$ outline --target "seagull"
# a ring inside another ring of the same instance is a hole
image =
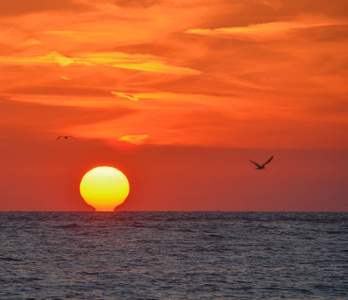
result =
[[[70,138],[77,140],[75,137],[71,136],[60,136],[58,137],[57,137],[56,141],[61,138],[67,139]]]
[[[273,156],[271,156],[269,160],[262,165],[259,165],[259,164],[255,162],[250,160],[249,158],[250,163],[251,162],[257,166],[257,170],[260,170],[265,169],[265,165],[269,163],[273,158]]]

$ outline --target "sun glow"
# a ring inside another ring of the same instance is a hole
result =
[[[95,208],[96,211],[114,211],[115,207],[123,203],[129,194],[129,183],[125,175],[120,171],[112,167],[103,166],[101,167],[96,167],[85,174],[80,183],[80,192],[85,202]]]

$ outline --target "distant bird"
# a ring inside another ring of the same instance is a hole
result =
[[[77,140],[75,137],[71,136],[60,136],[58,137],[57,137],[56,141],[61,138],[67,139],[70,138]]]
[[[259,164],[255,162],[250,160],[250,159],[248,160],[257,166],[257,170],[260,170],[265,169],[265,165],[269,163],[273,158],[273,156],[271,156],[269,160],[263,164],[261,165],[259,165]]]

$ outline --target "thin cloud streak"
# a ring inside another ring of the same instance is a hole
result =
[[[200,74],[200,71],[178,66],[169,65],[161,58],[150,55],[118,53],[85,53],[78,57],[67,57],[60,53],[55,51],[43,56],[23,57],[16,57],[0,56],[0,62],[4,63],[13,64],[58,64],[64,67],[73,64],[79,64],[89,66],[110,66],[120,68],[167,74],[180,75],[195,75]]]
[[[144,143],[145,140],[149,138],[149,136],[148,134],[145,134],[141,135],[129,135],[123,136],[118,139],[118,141],[122,141],[127,142],[133,144],[139,145]]]
[[[119,92],[111,91],[111,95],[112,94],[119,97],[129,99],[127,100],[135,101],[139,101],[139,98],[136,96],[130,93]]]
[[[342,25],[328,22],[318,23],[292,22],[269,22],[271,23],[253,24],[243,27],[229,27],[225,28],[205,29],[190,29],[185,32],[191,34],[205,35],[209,36],[228,37],[238,37],[243,38],[258,39],[279,37],[279,36],[295,30],[307,29],[311,28],[331,26]]]

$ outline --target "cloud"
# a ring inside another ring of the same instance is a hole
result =
[[[21,64],[25,63],[32,64],[58,64],[62,66],[67,66],[73,63],[78,63],[80,62],[74,60],[74,59],[67,57],[58,52],[54,51],[44,56],[20,57],[8,56],[0,56],[0,62],[7,63]]]
[[[123,136],[118,139],[119,141],[123,141],[134,144],[141,144],[145,141],[144,140],[148,138],[149,136],[148,134],[144,134],[142,135],[129,135]]]
[[[6,56],[0,56],[0,62],[18,64],[28,63],[29,64],[58,64],[61,66],[68,66],[75,63],[90,66],[95,66],[100,65],[128,69],[151,72],[178,75],[193,75],[200,74],[200,71],[189,68],[168,64],[165,59],[160,57],[146,54],[130,54],[118,52],[106,53],[83,53],[74,57],[67,57],[57,51],[53,51],[47,55],[41,56],[24,57]]]
[[[118,52],[111,52],[107,53],[86,53],[82,54],[78,61],[91,64],[100,64],[111,65],[120,68],[137,70],[151,72],[168,74],[179,75],[193,75],[200,74],[200,71],[185,67],[169,64],[164,57],[157,56],[148,54],[141,54],[137,53],[133,54]]]
[[[91,96],[87,89],[82,91],[71,89],[73,90],[68,89],[60,93],[70,93],[65,95],[57,95],[59,92],[59,88],[55,87],[57,92],[53,91],[49,94],[49,89],[43,89],[42,94],[35,94],[35,89],[32,94],[27,94],[23,95],[17,94],[14,99],[20,102],[35,103],[39,103],[43,105],[50,106],[64,106],[69,107],[88,108],[101,108],[108,109],[120,107],[120,103],[116,101],[111,97],[101,97],[100,95],[102,91],[95,89],[91,91],[98,95],[96,96]],[[75,91],[75,95],[73,94]]]
[[[108,102],[113,102],[110,97],[109,93],[104,90],[100,88],[81,86],[67,86],[65,84],[61,85],[53,86],[49,85],[45,85],[39,86],[31,85],[20,87],[16,87],[4,90],[3,92],[7,94],[16,95],[17,97],[20,95],[51,95],[54,97],[64,96],[79,97],[85,96],[88,103],[88,98],[99,97],[109,97],[110,101]],[[66,100],[57,100],[63,103],[67,101]],[[75,101],[68,100],[70,103]],[[48,97],[47,103],[50,102]],[[68,80],[70,79],[65,79],[61,78],[64,80]]]
[[[298,30],[303,29],[320,27],[336,25],[329,22],[316,23],[294,22],[268,22],[270,23],[253,24],[243,27],[232,27],[209,29],[190,29],[185,32],[189,34],[194,34],[210,36],[224,37],[247,38],[270,38],[284,34],[289,32],[293,30]]]
[[[131,109],[120,107],[109,108],[106,110],[101,108],[75,107],[60,105],[42,105],[42,103],[27,103],[0,98],[0,127],[9,135],[15,130],[17,135],[21,136],[29,131],[31,135],[34,135],[45,132],[58,132],[63,131],[67,127],[93,123],[104,122],[107,120],[113,120],[124,117],[124,116],[132,113]]]
[[[39,12],[43,11],[64,10],[72,10],[83,11],[88,10],[88,6],[84,4],[78,3],[76,1],[68,0],[51,0],[47,1],[37,0],[13,0],[9,1],[5,0],[6,1],[0,1],[0,15],[20,15]]]
[[[181,67],[177,66],[172,66],[160,61],[152,61],[148,62],[145,62],[136,64],[122,63],[116,64],[113,66],[121,68],[137,70],[151,72],[168,74],[179,75],[196,75],[201,73],[200,71],[194,70],[190,68]]]
[[[137,7],[146,8],[155,5],[159,4],[164,1],[160,0],[116,0],[114,1],[115,5],[116,5],[120,7]]]
[[[120,92],[111,91],[111,94],[124,98],[125,98],[132,101],[139,101],[139,98],[134,95],[130,93],[126,93]]]
[[[21,44],[24,46],[33,46],[42,44],[43,43],[39,40],[34,38],[30,38],[28,39],[24,42]]]

